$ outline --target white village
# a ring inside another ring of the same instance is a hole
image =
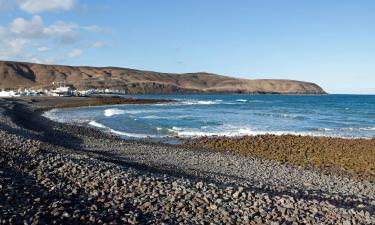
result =
[[[78,90],[70,85],[67,85],[63,82],[54,82],[51,84],[55,87],[51,88],[41,89],[22,88],[9,90],[0,90],[0,97],[13,97],[36,96],[62,96],[66,97],[75,96],[87,96],[94,95],[109,94],[122,95],[127,94],[125,90],[102,89],[98,89]]]

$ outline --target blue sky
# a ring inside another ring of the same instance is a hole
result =
[[[0,59],[38,62],[42,63],[99,66],[117,66],[164,72],[190,72],[203,71],[252,79],[268,78],[304,80],[317,83],[330,93],[360,93],[375,94],[375,1],[367,0],[316,0],[312,1],[292,0],[233,0],[191,0],[187,1],[169,0],[105,0],[0,0]]]

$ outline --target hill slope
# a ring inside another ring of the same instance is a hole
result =
[[[128,91],[129,93],[138,94],[180,93],[265,93],[288,94],[325,94],[324,90],[316,84],[298,81],[286,80],[253,80],[241,79],[213,74],[205,73],[192,73],[182,74],[162,73],[122,68],[110,67],[97,68],[95,67],[78,67],[54,65],[47,65],[18,62],[0,61],[0,89],[27,88],[46,88],[53,87],[52,82],[64,82],[68,85],[71,85],[78,89],[101,88],[109,88]]]

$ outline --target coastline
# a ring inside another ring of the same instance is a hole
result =
[[[199,150],[203,148],[212,151],[224,152],[259,158],[260,159],[273,160],[296,167],[302,167],[306,169],[318,170],[327,173],[331,173],[350,177],[355,179],[375,181],[375,148],[375,138],[346,138],[289,134],[273,135],[275,134],[257,134],[259,135],[227,136],[215,136],[181,137],[164,141],[156,141],[151,138],[144,138],[132,140],[136,142],[146,142],[158,144],[176,144],[180,147],[195,149]],[[58,108],[67,108],[108,105],[125,104],[147,104],[174,103],[174,100],[158,99],[136,99],[117,97],[100,96],[91,98],[61,98],[51,97],[47,98],[41,97],[42,101],[38,103],[41,109],[40,115],[47,110]],[[30,98],[34,105],[36,99]],[[110,135],[120,136],[114,133],[109,134]],[[295,146],[290,149],[289,146]],[[133,139],[126,139],[129,141]]]
[[[94,196],[95,201],[87,204],[86,209],[96,204],[98,209],[93,211],[103,211],[109,201],[109,208],[120,209],[118,213],[124,214],[126,210],[107,198],[102,203],[92,191],[101,191],[106,190],[114,195],[122,192],[121,185],[115,190],[109,189],[114,186],[113,176],[130,185],[141,177],[143,181],[138,183],[133,193],[140,197],[129,196],[124,198],[134,210],[127,211],[128,215],[127,222],[135,220],[141,223],[147,220],[174,222],[191,222],[195,220],[182,220],[177,212],[167,219],[167,207],[173,207],[176,211],[183,210],[177,207],[181,202],[179,197],[175,197],[175,202],[170,203],[170,197],[161,195],[155,196],[159,210],[150,206],[142,188],[143,185],[149,186],[151,193],[158,184],[168,191],[176,190],[172,187],[181,187],[206,197],[208,201],[195,201],[195,205],[200,206],[205,213],[191,212],[192,217],[199,221],[199,216],[206,214],[221,221],[231,221],[225,212],[231,213],[240,218],[267,223],[277,220],[284,210],[278,211],[267,219],[267,215],[271,215],[271,210],[277,206],[289,209],[282,202],[301,201],[301,205],[292,203],[292,209],[301,212],[294,215],[296,222],[303,222],[306,208],[314,207],[320,211],[327,212],[323,216],[310,218],[311,221],[322,221],[334,223],[353,220],[363,223],[375,221],[374,215],[375,184],[365,179],[354,180],[343,176],[301,168],[291,167],[278,162],[234,154],[226,150],[219,152],[202,149],[202,145],[196,146],[173,146],[155,143],[145,143],[134,141],[128,141],[92,128],[57,123],[42,117],[41,113],[45,110],[53,108],[92,104],[92,101],[87,99],[59,98],[54,99],[23,98],[19,99],[0,99],[0,129],[2,137],[0,142],[3,148],[1,164],[4,172],[0,174],[21,177],[28,173],[37,186],[54,185],[51,176],[57,175],[65,179],[55,178],[61,182],[68,182],[72,188],[65,187],[62,193],[68,192],[75,188],[84,197]],[[254,202],[264,201],[266,213],[260,213],[258,206],[253,208],[258,211],[251,214],[251,210],[244,214],[233,210],[250,200]],[[52,208],[47,215],[59,222],[68,220],[62,212],[55,217]],[[217,200],[225,197],[236,202],[234,208]],[[93,182],[81,182],[88,177],[93,177],[103,183],[94,186]],[[78,221],[89,222],[91,217],[79,215]],[[218,196],[207,197],[206,190],[215,191]],[[97,223],[99,218],[104,221],[100,214],[95,214],[93,220]],[[68,206],[73,207],[71,212],[67,209],[71,219],[74,219],[74,206]],[[73,172],[78,167],[83,167],[79,176]],[[110,214],[112,219],[123,220],[116,214]],[[30,172],[34,170],[43,172],[39,175]],[[111,176],[101,176],[110,170]],[[8,205],[10,212],[18,211]],[[76,179],[82,179],[79,185]],[[355,213],[348,213],[352,208]],[[165,213],[156,214],[158,210]],[[139,212],[138,216],[131,212]],[[362,210],[364,215],[357,213]],[[105,182],[111,184],[106,187]],[[318,204],[311,204],[316,200]],[[245,224],[246,220],[239,220]],[[344,213],[339,211],[345,208]],[[42,182],[48,178],[48,182]],[[63,196],[57,195],[57,199]],[[0,210],[5,209],[1,205]],[[58,172],[61,167],[62,173]]]

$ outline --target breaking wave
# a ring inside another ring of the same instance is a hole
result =
[[[156,110],[124,110],[113,108],[112,109],[108,109],[104,110],[104,115],[107,117],[111,117],[116,115],[131,114],[149,113],[159,112]]]
[[[349,127],[345,128],[319,128],[315,130],[322,131],[375,131],[375,127],[356,127],[358,128],[352,127]]]
[[[124,110],[116,109],[106,109],[105,111],[104,109],[104,114],[106,117],[110,117],[116,115],[120,115],[125,114],[125,111]]]
[[[104,125],[95,121],[90,121],[88,124],[95,127],[102,128],[109,128]]]
[[[181,104],[188,105],[210,105],[219,104],[223,101],[221,100],[186,100],[181,102],[183,103]]]
[[[109,132],[115,134],[122,136],[128,137],[139,138],[150,138],[161,137],[156,135],[142,134],[130,133],[128,132],[120,131],[113,129],[110,128],[106,126],[105,125],[95,121],[90,121],[88,124],[95,127],[100,128]]]
[[[240,99],[234,100],[237,102],[243,102],[246,103],[244,102],[249,103],[271,103],[269,101],[255,100]]]

